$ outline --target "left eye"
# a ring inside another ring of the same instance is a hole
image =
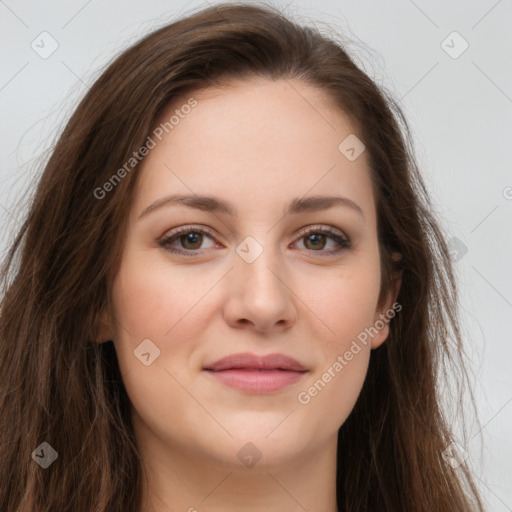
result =
[[[308,235],[301,238],[300,241],[302,241],[305,248],[311,250],[324,249],[326,246],[328,241],[333,241],[328,239],[327,235],[320,233],[315,233]]]
[[[299,239],[296,243],[301,249],[300,244],[302,243],[304,249],[316,252],[323,252],[329,254],[335,253],[350,247],[350,241],[335,232],[327,230],[314,229],[316,230],[310,230]]]

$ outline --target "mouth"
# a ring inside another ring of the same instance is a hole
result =
[[[252,394],[265,394],[275,392],[292,385],[300,381],[309,370],[296,360],[283,354],[272,354],[265,356],[259,356],[248,353],[241,353],[225,357],[207,366],[203,370],[223,384],[234,389]]]

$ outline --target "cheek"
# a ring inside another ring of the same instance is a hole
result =
[[[310,381],[301,389],[297,397],[304,418],[315,418],[315,433],[320,436],[326,433],[334,435],[349,416],[361,391],[366,375],[370,353],[370,349],[364,346],[350,350],[350,344],[346,351],[331,355],[328,364],[312,377]],[[350,360],[346,357],[349,353]]]
[[[193,279],[182,269],[159,263],[148,265],[144,251],[134,251],[126,253],[119,271],[114,281],[112,291],[113,313],[115,321],[114,343],[122,375],[129,375],[130,381],[124,382],[134,404],[140,392],[148,387],[152,389],[150,396],[155,396],[155,390],[163,391],[173,387],[173,382],[166,369],[180,382],[187,377],[194,353],[213,309],[209,303],[211,300],[207,293],[214,283],[214,276],[197,276]],[[141,356],[149,352],[150,356]]]
[[[164,426],[165,430],[162,435],[184,439],[189,434],[183,433],[183,425],[201,424],[204,419],[200,408],[195,406],[185,388],[189,388],[191,354],[196,350],[212,310],[207,293],[218,279],[211,275],[197,275],[193,280],[190,274],[179,268],[172,270],[169,265],[156,264],[148,265],[143,252],[132,251],[126,253],[119,271],[114,281],[112,291],[113,313],[115,317],[114,343],[125,387],[134,409],[139,417],[156,432]],[[149,352],[150,364],[146,365],[133,352],[140,354]],[[180,421],[175,420],[175,410],[180,410]],[[144,352],[138,349],[144,341]]]
[[[330,355],[334,352],[344,352],[354,339],[374,322],[380,287],[380,270],[377,256],[373,257],[367,257],[354,264],[348,264],[336,271],[319,279],[312,279],[306,276],[303,277],[303,288],[308,290],[306,304],[328,328],[326,339]]]
[[[170,340],[176,338],[174,334],[190,313],[195,313],[196,308],[208,303],[207,291],[215,284],[216,276],[198,271],[187,271],[180,267],[173,268],[162,258],[155,260],[147,257],[144,252],[135,252],[127,254],[113,285],[113,293],[114,315],[117,322],[118,336],[121,340],[128,333],[133,340],[149,338]]]
[[[307,303],[329,329],[321,329],[327,334],[321,338],[322,363],[316,368],[314,373],[301,389],[297,398],[305,412],[322,418],[323,427],[334,433],[344,422],[353,408],[361,390],[366,376],[371,349],[368,329],[373,325],[380,286],[380,271],[377,255],[353,265],[348,265],[327,279],[308,280],[309,299]]]
[[[307,416],[322,419],[317,424],[318,434],[327,431],[333,435],[345,421],[351,412],[361,391],[367,373],[371,349],[370,340],[365,337],[365,329],[371,326],[374,312],[373,301],[368,301],[368,297],[359,298],[349,293],[348,286],[345,292],[332,296],[330,301],[325,297],[324,310],[326,314],[325,321],[333,332],[320,344],[322,353],[321,362],[299,391],[297,400]]]

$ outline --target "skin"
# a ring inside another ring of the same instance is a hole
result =
[[[144,483],[144,503],[139,512],[159,511],[260,512],[295,511],[323,512],[336,510],[335,476],[337,432],[354,406],[365,377],[371,350],[382,344],[388,335],[387,325],[364,346],[306,405],[299,402],[298,393],[306,391],[349,349],[357,336],[393,306],[400,282],[378,310],[377,306],[381,282],[375,206],[366,153],[351,162],[337,149],[341,141],[356,131],[349,120],[322,92],[300,81],[272,81],[260,78],[195,92],[197,106],[146,156],[138,169],[136,196],[130,210],[121,264],[110,291],[111,309],[103,318],[100,342],[113,340],[133,412],[134,427],[148,481]],[[283,353],[300,361],[308,370],[299,382],[271,394],[252,394],[227,387],[202,369],[223,356],[241,352],[258,354]],[[229,202],[235,214],[205,211],[182,204],[168,204],[139,217],[152,202],[172,194],[208,195]],[[344,205],[285,215],[286,206],[295,198],[341,195],[356,203],[363,213]],[[171,253],[158,243],[176,227],[210,227],[213,237],[206,235],[195,245],[178,238],[171,247],[198,254],[190,256]],[[307,226],[332,229],[351,240],[351,247],[329,254],[339,246],[333,238],[303,234]],[[251,264],[244,260],[235,249],[250,235],[264,250]],[[134,350],[147,338],[160,350],[160,355],[147,367],[134,354]],[[251,468],[244,465],[236,455],[244,447],[249,454],[262,456]],[[162,121],[187,101],[186,96],[167,108]]]

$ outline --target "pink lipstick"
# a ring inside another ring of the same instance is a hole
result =
[[[204,370],[224,384],[238,390],[254,394],[264,394],[278,391],[299,381],[308,371],[303,365],[296,360],[283,354],[272,354],[264,356],[259,356],[249,353],[240,353],[225,357],[205,367]]]

